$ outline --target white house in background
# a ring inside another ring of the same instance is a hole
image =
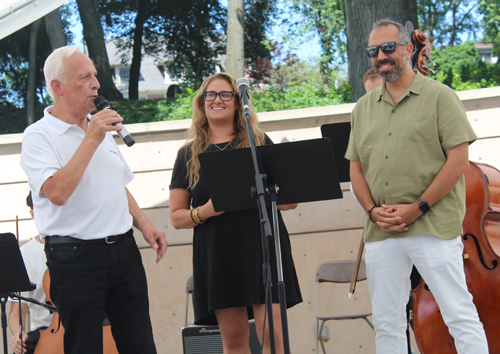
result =
[[[162,64],[160,59],[147,55],[143,55],[140,69],[139,92],[139,99],[151,99],[158,98],[175,97],[176,93],[180,92],[180,85],[182,78],[169,72],[164,64]],[[106,48],[115,84],[117,88],[123,95],[125,99],[128,99],[129,80],[129,76],[131,61],[131,54],[124,64],[122,61],[122,53],[118,51],[115,44],[115,40],[108,40],[106,43]]]
[[[171,73],[165,65],[167,54],[163,58],[159,58],[143,54],[141,63],[139,85],[139,99],[150,99],[172,97],[181,92],[180,85],[182,82],[182,76]],[[131,54],[127,56],[125,62],[122,61],[123,52],[119,52],[115,44],[117,39],[106,41],[106,48],[115,85],[122,94],[125,99],[128,99],[129,79],[129,75],[132,57]],[[216,73],[222,71],[225,66],[225,54],[217,57]]]
[[[495,63],[498,61],[498,57],[493,56],[492,52],[493,46],[493,44],[475,44],[475,46],[478,52],[481,57],[482,61],[487,62]]]

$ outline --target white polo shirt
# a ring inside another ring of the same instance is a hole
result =
[[[68,124],[52,116],[52,105],[45,109],[43,118],[31,125],[24,131],[21,155],[21,166],[28,176],[28,181],[32,194],[34,208],[35,222],[41,237],[50,236],[70,236],[86,240],[103,238],[107,236],[125,233],[131,228],[133,220],[129,212],[125,186],[132,180],[134,176],[109,131],[91,159],[77,188],[63,206],[58,206],[50,202],[42,192],[41,189],[45,181],[68,163],[85,137],[85,133],[79,126]]]

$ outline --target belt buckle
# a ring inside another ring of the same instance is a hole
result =
[[[109,237],[105,237],[105,242],[108,244],[112,244],[116,243],[117,238],[115,237],[117,236],[107,236]]]

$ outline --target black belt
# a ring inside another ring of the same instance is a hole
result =
[[[89,244],[102,243],[111,244],[122,241],[128,238],[133,237],[133,231],[131,228],[127,233],[116,235],[108,236],[104,238],[99,239],[85,240],[76,238],[69,236],[46,236],[45,239],[46,244],[76,244],[74,243],[81,244]]]

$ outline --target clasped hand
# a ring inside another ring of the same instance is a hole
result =
[[[374,208],[371,213],[372,218],[383,231],[390,232],[402,232],[410,230],[408,226],[411,224],[422,214],[417,204],[415,202],[410,204],[388,205],[384,205]]]

